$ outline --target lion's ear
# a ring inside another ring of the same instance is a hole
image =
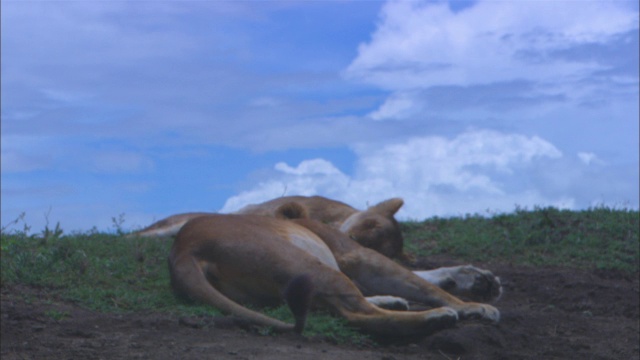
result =
[[[309,216],[306,207],[296,202],[287,202],[276,209],[274,214],[276,218],[285,219],[305,219],[309,218]]]
[[[387,216],[392,216],[402,207],[404,203],[403,199],[399,198],[392,198],[379,203],[379,204],[373,206],[368,210]]]

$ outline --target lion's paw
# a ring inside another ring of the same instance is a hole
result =
[[[365,298],[368,302],[379,307],[389,310],[404,311],[409,310],[409,305],[408,301],[402,298],[393,296],[373,296]]]
[[[498,309],[492,306],[487,304],[473,303],[466,303],[457,309],[461,319],[473,319],[487,321],[493,323],[498,323],[500,320],[500,313]]]
[[[502,295],[502,285],[499,277],[495,276],[492,272],[475,267],[471,265],[447,268],[446,276],[441,279],[440,286],[445,290],[455,295],[466,298],[473,301],[488,303],[497,301]]]

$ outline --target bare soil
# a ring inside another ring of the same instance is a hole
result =
[[[505,294],[495,305],[501,310],[502,320],[496,326],[463,321],[454,328],[442,331],[429,337],[398,342],[352,345],[336,344],[327,339],[292,335],[264,335],[227,317],[211,318],[179,318],[173,315],[153,313],[115,314],[93,312],[55,297],[46,290],[22,286],[1,286],[1,359],[318,359],[377,359],[381,360],[404,359],[634,359],[640,358],[639,341],[639,275],[612,271],[585,271],[570,269],[515,266],[507,264],[474,264],[489,269],[502,278]],[[418,260],[423,269],[454,264],[449,258]]]

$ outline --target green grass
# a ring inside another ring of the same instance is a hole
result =
[[[446,219],[438,218],[429,219],[421,222],[411,222],[401,223],[409,252],[422,256],[437,254],[444,254],[467,261],[499,262],[526,265],[562,266],[585,269],[610,269],[631,272],[639,272],[639,211],[617,210],[604,207],[599,207],[581,211],[560,210],[553,208],[536,208],[530,211],[518,208],[514,213],[496,215],[490,218],[477,215]]]
[[[220,313],[210,307],[185,303],[175,298],[170,290],[167,257],[171,243],[171,239],[125,239],[119,230],[114,234],[95,232],[63,235],[62,229],[57,225],[54,230],[46,229],[39,235],[28,235],[28,231],[8,231],[4,228],[0,237],[0,282],[3,286],[20,284],[46,288],[54,296],[77,303],[89,309],[106,312],[166,312],[182,316],[214,316]],[[561,266],[585,269],[611,269],[630,273],[639,271],[639,215],[637,211],[619,210],[602,207],[577,212],[546,208],[537,208],[530,211],[518,209],[513,213],[484,217],[476,215],[452,218],[434,218],[419,222],[402,222],[408,251],[420,256],[442,253],[465,262],[480,261],[485,262]],[[304,334],[308,336],[320,336],[338,342],[360,343],[369,341],[366,337],[347,326],[343,320],[321,312],[310,315]],[[290,322],[294,320],[285,306],[267,310],[269,315]],[[48,316],[62,320],[66,314],[53,312]]]

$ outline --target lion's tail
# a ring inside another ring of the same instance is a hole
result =
[[[298,333],[302,333],[305,325],[308,312],[310,308],[314,293],[314,286],[310,276],[306,274],[295,277],[289,282],[283,294],[288,305],[295,318],[296,323],[294,329]]]
[[[192,213],[184,213],[173,215],[158,221],[140,230],[135,231],[127,235],[126,238],[149,237],[175,237],[181,228],[189,221],[198,217],[209,215],[212,213],[198,212],[194,212]]]
[[[190,256],[180,256],[177,258],[169,257],[169,266],[171,277],[171,281],[174,291],[181,295],[184,295],[194,300],[202,302],[212,306],[227,314],[233,315],[258,325],[271,327],[274,331],[294,331],[301,332],[304,325],[306,310],[302,311],[298,310],[294,312],[296,319],[296,325],[289,324],[249,309],[235,302],[227,297],[208,282],[203,271],[194,258]],[[288,291],[298,294],[303,291],[306,284],[298,285],[292,281]]]

